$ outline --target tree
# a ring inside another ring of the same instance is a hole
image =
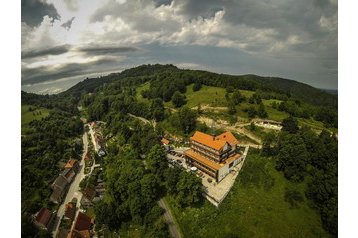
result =
[[[257,112],[257,114],[260,118],[264,118],[268,117],[268,115],[266,111],[265,112],[265,107],[263,103],[261,102],[259,106],[259,108]]]
[[[226,92],[229,93],[233,93],[234,91],[234,87],[230,86],[229,85],[226,89]]]
[[[237,105],[243,101],[244,101],[245,98],[242,96],[239,90],[235,90],[234,93],[233,93],[231,98],[234,104]]]
[[[228,103],[228,112],[230,115],[234,115],[236,112],[235,104],[231,99]]]
[[[299,130],[297,121],[294,117],[290,116],[289,117],[284,119],[282,122],[282,131],[285,131],[289,133],[295,133],[299,131],[297,130]]]
[[[196,118],[197,116],[195,112],[190,109],[186,107],[182,107],[177,113],[173,114],[170,120],[172,126],[178,129],[184,133],[187,134],[194,130],[196,126]]]
[[[181,92],[176,91],[173,95],[172,97],[172,101],[173,105],[177,108],[182,106],[182,105],[186,104],[186,101],[185,96],[180,93]]]
[[[201,83],[194,83],[192,90],[195,92],[200,90],[201,88]]]
[[[195,175],[191,173],[185,172],[187,171],[182,171],[180,175],[180,178],[177,184],[177,190],[178,192],[176,198],[179,205],[183,207],[193,205],[201,201],[202,197],[202,186],[201,179],[199,178]]]
[[[157,121],[160,121],[164,120],[165,115],[164,112],[164,107],[162,99],[158,98],[157,98],[153,100],[150,107],[150,111],[152,112],[152,118]]]
[[[143,200],[144,201],[141,201],[150,206],[151,208],[154,202],[155,204],[156,199],[160,194],[160,190],[158,182],[155,175],[151,173],[147,174],[145,174],[141,180],[140,179],[141,191],[141,196]]]
[[[296,134],[287,134],[282,137],[280,143],[281,143],[277,157],[276,165],[276,169],[280,170],[284,172],[284,176],[288,179],[295,182],[302,182],[306,173],[306,166],[309,160],[309,155],[307,151],[304,143],[302,139]]]
[[[144,237],[148,237],[153,238],[151,237],[160,238],[166,238],[170,237],[169,229],[167,223],[160,219],[159,221],[155,223],[153,228],[148,235]]]
[[[275,139],[275,133],[274,135],[271,131],[270,133],[265,134],[263,141],[262,150],[263,155],[268,156],[273,155],[274,153],[274,148],[272,148],[273,143]]]
[[[155,145],[155,146],[151,148],[147,156],[146,160],[148,169],[154,174],[155,174],[161,179],[163,178],[165,173],[166,169],[168,169],[168,164],[166,158],[166,154],[163,147],[160,145]]]
[[[248,117],[250,118],[254,118],[255,117],[257,113],[254,107],[252,106],[251,106],[247,109]]]
[[[173,168],[168,168],[166,171],[165,175],[166,187],[169,194],[176,194],[177,192],[177,184],[180,178],[180,175],[181,171],[179,168],[175,167]]]

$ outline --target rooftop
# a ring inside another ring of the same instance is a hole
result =
[[[71,159],[66,163],[65,168],[72,168],[76,165],[77,161],[78,160],[72,159]]]
[[[64,216],[72,220],[74,219],[76,211],[76,207],[75,204],[71,203],[69,203],[65,205],[65,212]]]
[[[167,139],[163,137],[161,140],[162,143],[166,145],[169,145],[170,143],[171,142]]]
[[[91,217],[87,216],[87,215],[81,212],[79,212],[75,222],[74,229],[75,230],[79,232],[87,230],[90,230],[92,225],[92,221]]]
[[[226,143],[226,141],[222,140],[217,140],[214,136],[210,135],[197,131],[196,131],[192,137],[190,139],[195,141],[212,148],[216,150],[220,150],[223,148]]]
[[[48,224],[51,219],[52,215],[52,212],[46,208],[41,208],[39,212],[37,214],[35,218],[35,221],[47,227]]]

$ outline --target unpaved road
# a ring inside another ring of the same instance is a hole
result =
[[[173,215],[172,215],[170,210],[167,204],[166,203],[166,202],[163,198],[158,201],[159,206],[163,208],[165,211],[164,216],[167,223],[168,224],[170,233],[173,238],[179,238],[183,237],[181,235],[180,228],[176,226],[175,222],[174,221]]]

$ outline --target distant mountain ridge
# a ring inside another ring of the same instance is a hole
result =
[[[324,90],[316,88],[306,84],[292,80],[276,77],[266,77],[249,74],[236,76],[232,75],[222,74],[199,70],[180,69],[173,65],[162,65],[158,64],[152,65],[148,65],[143,65],[125,70],[120,73],[113,73],[103,77],[87,79],[77,84],[64,92],[60,93],[60,95],[70,95],[78,97],[83,93],[93,92],[98,88],[106,84],[125,79],[136,78],[143,78],[142,82],[150,81],[154,79],[165,80],[169,77],[174,77],[179,80],[184,80],[189,79],[194,82],[197,81],[205,85],[223,87],[232,86],[239,89],[271,91],[290,95],[303,101],[317,105],[337,107],[338,103],[338,96]]]

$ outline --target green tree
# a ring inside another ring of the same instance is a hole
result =
[[[196,126],[196,118],[197,116],[195,112],[190,109],[186,107],[182,107],[177,113],[173,114],[170,120],[172,126],[178,129],[184,133],[187,134],[194,130]]]
[[[148,169],[154,174],[158,176],[160,179],[164,177],[165,172],[168,168],[168,165],[166,157],[166,153],[161,145],[155,145],[155,146],[151,148],[147,156],[146,160]]]
[[[192,88],[193,91],[195,92],[200,90],[202,86],[201,87],[201,83],[194,83],[194,84]]]
[[[168,168],[166,171],[165,176],[166,188],[169,194],[176,194],[177,192],[177,184],[179,181],[180,177],[181,169],[180,169],[176,167],[172,168]]]
[[[234,93],[233,93],[231,98],[234,104],[237,105],[244,101],[245,98],[242,96],[239,90],[235,90]]]
[[[302,139],[296,134],[287,134],[281,138],[281,143],[277,157],[276,166],[277,170],[282,170],[286,178],[295,182],[302,182],[306,173],[306,166],[309,161],[309,155],[307,151],[304,143]]]
[[[231,100],[228,102],[228,114],[233,115],[236,113],[235,103]]]
[[[257,113],[254,107],[252,106],[250,106],[247,111],[249,119],[250,118],[254,118],[255,117]]]
[[[177,108],[182,106],[187,103],[186,102],[185,96],[180,93],[181,92],[176,91],[173,95],[172,97],[172,101],[173,105]]]
[[[266,118],[268,117],[268,113],[266,112],[264,104],[261,102],[258,109],[257,114],[260,118]]]
[[[185,172],[187,171],[182,171],[180,175],[180,178],[177,184],[177,190],[178,192],[176,198],[179,205],[183,207],[187,206],[191,206],[201,201],[202,197],[202,186],[201,179],[199,178],[195,175],[191,173]]]
[[[294,117],[290,116],[289,117],[284,119],[282,122],[282,131],[285,131],[289,133],[294,133],[298,132],[299,129],[297,120]]]
[[[162,99],[158,98],[157,98],[153,100],[150,107],[150,111],[152,112],[152,118],[157,121],[161,121],[164,120],[165,115],[164,112],[164,105]]]

